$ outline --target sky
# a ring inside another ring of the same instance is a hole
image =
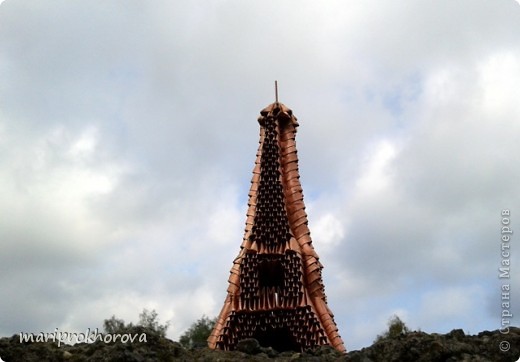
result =
[[[518,188],[520,177],[520,4],[514,0],[364,1],[268,1],[5,0],[0,5],[0,337],[27,332],[77,331],[98,328],[112,315],[134,324],[143,309],[156,310],[161,323],[169,321],[168,337],[175,340],[201,315],[216,316],[224,303],[230,269],[241,245],[246,219],[247,197],[259,139],[258,111],[274,101],[274,80],[278,81],[280,101],[292,109],[299,122],[297,142],[301,178],[313,244],[324,266],[323,276],[328,302],[348,351],[368,347],[395,314],[412,330],[443,333],[459,327],[469,334],[501,328],[501,285],[510,284],[512,324],[519,325],[520,309],[520,195]],[[511,279],[500,279],[502,210],[509,210]]]

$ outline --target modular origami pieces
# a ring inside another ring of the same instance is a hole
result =
[[[260,125],[260,140],[250,189],[245,233],[241,247],[231,269],[226,299],[215,326],[208,340],[209,347],[225,350],[234,350],[239,341],[246,338],[255,338],[264,346],[270,346],[279,351],[292,350],[301,351],[322,345],[329,345],[342,352],[346,350],[331,312],[327,305],[321,271],[322,266],[312,244],[299,176],[298,161],[295,138],[298,122],[292,111],[281,103],[275,102],[262,110],[258,121]]]

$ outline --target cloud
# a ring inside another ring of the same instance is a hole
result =
[[[472,331],[499,328],[498,279],[500,210],[510,208],[513,228],[519,199],[516,191],[519,169],[513,158],[519,153],[518,138],[519,17],[518,6],[512,0],[492,4],[487,1],[362,3],[334,1],[318,5],[309,1],[248,3],[242,2],[126,2],[124,8],[112,1],[55,2],[3,1],[0,7],[0,177],[0,281],[6,296],[1,301],[0,334],[94,328],[112,315],[135,322],[142,308],[157,309],[160,319],[173,321],[168,335],[175,339],[202,314],[217,315],[225,296],[228,274],[243,237],[248,188],[258,146],[258,111],[274,100],[273,81],[279,81],[280,100],[293,109],[300,123],[297,137],[301,176],[314,244],[321,258],[328,299],[349,350],[366,346],[385,329],[388,318],[397,312],[410,327],[433,331],[461,328]],[[518,263],[518,253],[512,253],[512,263]]]

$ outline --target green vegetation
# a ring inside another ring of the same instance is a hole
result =
[[[122,319],[116,318],[115,314],[109,319],[105,319],[103,322],[103,329],[106,334],[119,334],[128,333],[136,327],[142,327],[154,332],[161,337],[165,337],[169,326],[169,322],[162,324],[159,322],[158,313],[154,310],[150,311],[144,308],[143,311],[139,316],[139,320],[138,324],[127,323]],[[213,329],[217,319],[216,317],[212,319],[204,315],[191,325],[189,329],[182,334],[179,340],[180,344],[186,348],[195,348],[207,346],[207,339]]]
[[[147,309],[143,309],[143,312],[139,316],[139,323],[135,326],[140,326],[153,331],[157,333],[161,337],[166,337],[166,332],[169,326],[169,322],[164,323],[166,324],[161,325],[158,320],[158,315],[155,310],[149,311]],[[110,319],[105,319],[103,323],[104,332],[107,334],[111,334],[124,333],[130,330],[135,327],[132,323],[125,324],[124,320],[116,318],[114,314]]]
[[[400,335],[406,334],[411,331],[400,318],[396,314],[389,319],[388,324],[388,330],[381,335],[377,336],[374,342],[378,342],[384,339],[390,338],[394,338]]]
[[[159,324],[157,312],[155,310],[149,311],[147,309],[143,309],[143,312],[139,316],[139,323],[138,325],[152,330],[158,333],[162,337],[166,337],[166,332],[169,326],[169,322],[163,325]]]
[[[211,333],[216,322],[217,318],[210,319],[210,318],[204,315],[202,317],[192,324],[188,330],[181,336],[179,340],[180,344],[187,348],[203,347],[207,346],[207,339]]]

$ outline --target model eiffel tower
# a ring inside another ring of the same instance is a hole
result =
[[[327,305],[321,273],[322,266],[312,244],[299,176],[295,136],[298,123],[291,110],[277,101],[259,112],[260,140],[250,189],[245,233],[240,251],[232,266],[227,297],[208,342],[210,347],[225,350],[234,350],[239,341],[246,338],[256,338],[262,346],[270,346],[279,351],[290,350],[298,351],[322,345],[330,345],[344,353],[345,348],[330,310]]]

